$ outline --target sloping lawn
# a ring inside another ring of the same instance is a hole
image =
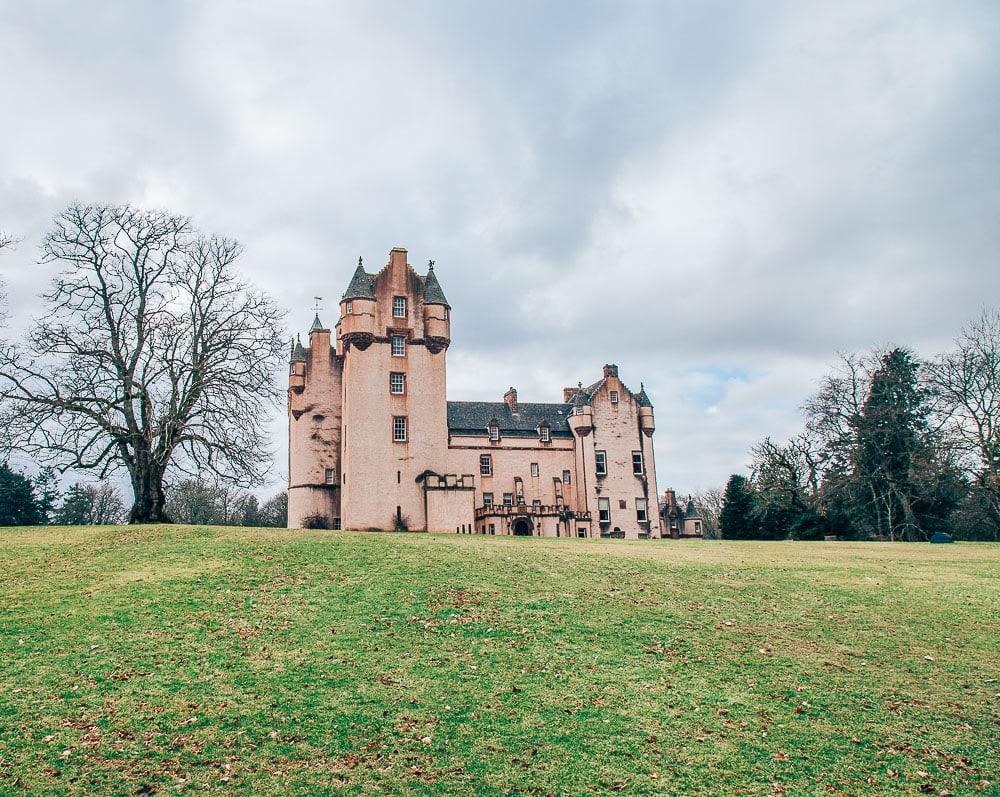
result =
[[[214,792],[245,795],[380,794],[711,794],[726,795],[999,794],[1000,785],[1000,546],[590,541],[176,527],[0,529],[0,794],[140,795]]]

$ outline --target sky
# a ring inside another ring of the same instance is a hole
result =
[[[189,214],[200,229],[236,237],[246,246],[239,268],[288,310],[289,332],[308,330],[317,294],[330,321],[360,254],[372,271],[400,244],[421,274],[430,258],[453,309],[448,398],[495,400],[512,384],[523,401],[558,401],[563,387],[597,380],[604,362],[616,362],[628,387],[644,384],[656,408],[655,446],[659,487],[687,491],[718,486],[747,464],[749,447],[766,435],[783,439],[801,429],[799,408],[840,353],[894,342],[928,356],[947,347],[964,323],[1000,295],[1000,3],[988,2],[477,2],[0,2],[0,228],[22,239],[14,251],[0,254],[13,336],[27,329],[55,267],[39,265],[38,245],[56,213],[72,201],[128,203]],[[285,481],[286,421],[281,408],[272,422],[276,465],[265,493]]]

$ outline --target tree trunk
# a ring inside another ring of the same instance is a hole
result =
[[[134,467],[131,472],[131,476],[134,498],[134,503],[129,516],[129,523],[133,524],[172,523],[165,513],[165,493],[163,487],[163,473],[148,465]]]

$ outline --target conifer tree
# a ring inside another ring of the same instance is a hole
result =
[[[751,539],[758,536],[756,513],[756,498],[747,479],[740,474],[731,475],[724,491],[722,507],[719,517],[720,532],[723,539]]]

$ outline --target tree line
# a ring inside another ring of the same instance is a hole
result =
[[[830,536],[846,539],[925,540],[940,530],[961,539],[1000,541],[1000,312],[986,309],[963,329],[951,350],[923,361],[910,350],[898,347],[842,356],[836,367],[822,378],[817,392],[802,406],[804,432],[783,443],[766,438],[752,448],[749,474],[732,474],[724,490],[719,518],[720,536],[730,539],[815,539]]]
[[[0,526],[69,525],[114,525],[126,522],[128,513],[121,491],[110,481],[73,483],[62,493],[55,470],[45,467],[32,478],[3,463],[0,467]],[[197,525],[218,525],[264,527],[285,527],[287,523],[287,493],[283,491],[261,504],[252,493],[230,487],[222,482],[199,479],[185,479],[166,489],[166,511],[176,522]]]

